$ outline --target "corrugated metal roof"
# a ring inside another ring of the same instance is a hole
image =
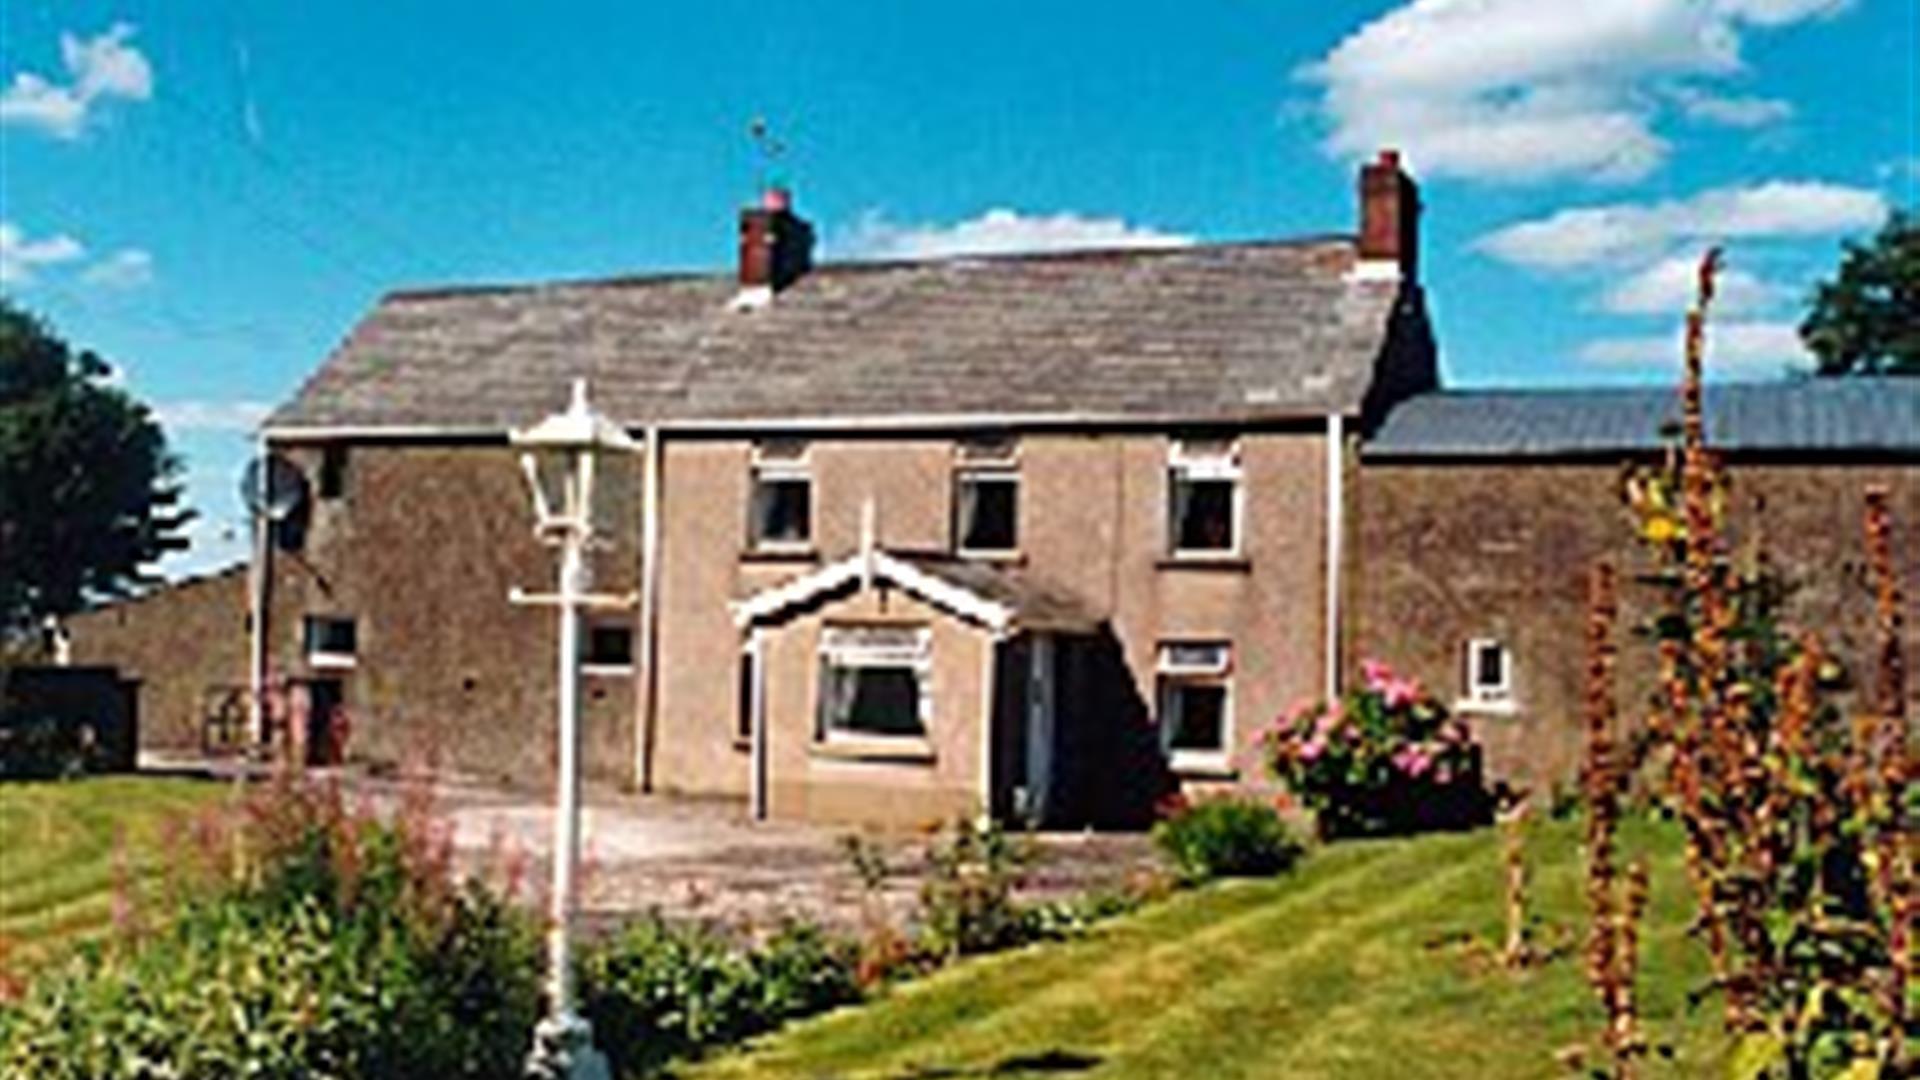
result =
[[[1433,392],[1409,398],[1392,409],[1362,452],[1371,457],[1533,456],[1579,455],[1659,449],[1679,418],[1678,394],[1672,387]],[[1920,378],[1841,378],[1707,386],[1705,396],[1708,441],[1717,448],[1737,452],[1888,453],[1900,456],[1920,455]]]
[[[502,428],[523,424],[559,406],[573,377],[590,377],[596,404],[620,422],[1042,415],[1241,417],[1355,411],[1371,386],[1395,306],[1393,287],[1348,280],[1356,255],[1351,237],[1182,248],[948,259],[909,263],[826,265],[812,270],[761,310],[735,310],[738,283],[727,274],[395,293],[383,299],[293,398],[268,418],[268,429]]]

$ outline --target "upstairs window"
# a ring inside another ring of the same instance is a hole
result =
[[[1467,643],[1465,662],[1466,672],[1466,702],[1472,705],[1491,706],[1504,706],[1512,703],[1512,660],[1509,650],[1500,640],[1489,638],[1475,638]]]
[[[1231,438],[1179,439],[1171,446],[1169,468],[1169,549],[1175,555],[1230,555],[1238,552],[1238,526],[1240,495],[1240,472],[1237,443]]]
[[[357,663],[357,628],[355,620],[349,616],[325,615],[307,615],[303,621],[303,648],[309,663],[316,667],[351,667]]]
[[[1016,443],[1010,438],[969,440],[958,446],[954,495],[954,548],[961,555],[1007,555],[1018,550],[1019,475]]]
[[[848,738],[925,738],[930,718],[930,633],[926,628],[891,626],[844,626],[824,628],[821,640],[817,736],[822,742]]]
[[[806,443],[796,440],[775,440],[759,443],[754,449],[749,531],[750,546],[760,550],[802,550],[810,547],[812,518],[811,477]]]
[[[633,628],[625,622],[608,619],[591,621],[585,626],[581,641],[581,665],[589,671],[620,673],[632,670],[634,654]]]
[[[1170,642],[1161,644],[1158,656],[1158,696],[1163,745],[1174,765],[1197,764],[1224,768],[1231,741],[1231,646],[1221,642]]]

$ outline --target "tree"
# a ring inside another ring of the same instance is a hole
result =
[[[1920,375],[1920,219],[1897,211],[1868,244],[1849,242],[1836,277],[1818,285],[1811,311],[1800,327],[1801,338],[1816,357],[1819,375]]]
[[[186,546],[178,532],[194,514],[178,508],[180,463],[168,451],[163,433],[148,409],[105,380],[111,368],[93,351],[74,351],[44,322],[0,296],[0,642],[34,626],[43,616],[69,614],[95,598],[124,595],[149,578],[141,568],[167,551]]]

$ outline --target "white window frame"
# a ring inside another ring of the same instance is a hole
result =
[[[1240,459],[1241,445],[1238,437],[1189,437],[1173,439],[1169,444],[1166,488],[1165,492],[1166,550],[1171,558],[1197,560],[1238,558],[1243,550],[1245,482]],[[1182,479],[1204,481],[1229,481],[1233,484],[1230,511],[1231,544],[1224,548],[1184,548],[1179,545],[1179,524],[1173,512],[1173,504],[1178,482]],[[1194,449],[1192,443],[1226,443],[1224,450]]]
[[[1512,711],[1515,707],[1513,696],[1514,668],[1513,651],[1501,639],[1490,637],[1477,637],[1467,640],[1464,656],[1464,695],[1457,708],[1481,711]],[[1480,657],[1482,652],[1489,649],[1498,650],[1501,656],[1501,681],[1496,684],[1483,683],[1480,679]]]
[[[580,672],[590,676],[620,676],[631,675],[635,669],[633,658],[638,639],[631,617],[621,616],[604,616],[599,618],[587,617],[583,619],[581,641]],[[594,629],[603,626],[613,626],[627,630],[629,637],[629,660],[623,663],[596,663],[588,659]]]
[[[1174,770],[1228,771],[1235,735],[1235,693],[1233,675],[1232,643],[1222,640],[1173,640],[1160,642],[1156,651],[1155,707],[1157,711],[1162,749]],[[1179,686],[1217,686],[1223,690],[1220,745],[1213,749],[1175,748],[1172,743],[1174,733],[1168,708],[1169,692]],[[1217,649],[1217,659],[1201,663],[1180,659],[1175,654],[1175,649]]]
[[[359,642],[359,629],[356,617],[351,615],[323,614],[308,614],[303,616],[302,633],[306,659],[309,665],[317,669],[350,669],[357,666],[357,653]],[[352,625],[355,641],[355,652],[336,652],[312,648],[312,628],[314,623],[322,620],[333,622],[344,622]]]
[[[793,440],[773,440],[754,443],[750,468],[747,515],[747,541],[750,550],[757,552],[808,552],[814,550],[818,503],[811,464],[812,448],[810,443]],[[808,506],[805,538],[798,540],[768,539],[758,536],[757,497],[761,481],[804,481],[808,487]],[[792,446],[798,444],[798,454],[783,454],[770,452],[776,447]]]
[[[955,465],[952,486],[952,545],[956,554],[964,558],[1005,559],[1018,557],[1022,532],[1020,456],[1018,440],[1008,439],[962,441],[955,447]],[[1009,548],[971,548],[963,545],[961,523],[959,519],[959,492],[962,485],[973,480],[1004,481],[1014,484],[1014,545]]]
[[[897,744],[920,747],[930,741],[934,723],[931,627],[885,624],[843,624],[823,626],[819,640],[817,674],[828,668],[908,668],[915,673],[918,695],[916,714],[922,730],[917,734],[890,734],[833,729],[821,722],[819,696],[825,692],[824,678],[820,678],[815,688],[814,735],[816,744]],[[878,646],[856,642],[838,643],[836,637],[871,630],[906,631],[913,635],[913,644],[907,648]]]

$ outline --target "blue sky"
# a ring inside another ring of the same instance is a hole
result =
[[[1809,284],[1832,265],[1842,238],[1863,236],[1920,190],[1917,4],[1892,0],[1465,0],[1040,4],[143,4],[12,0],[0,23],[0,288],[121,365],[129,388],[157,405],[189,467],[190,496],[206,516],[179,571],[238,557],[234,479],[261,410],[288,395],[383,290],[422,283],[519,280],[728,265],[735,208],[752,194],[761,167],[745,131],[763,114],[787,148],[776,169],[820,230],[828,258],[1116,243],[1178,243],[1351,230],[1354,161],[1382,145],[1399,146],[1426,189],[1426,272],[1450,383],[1576,384],[1668,378],[1688,259],[1709,241],[1726,240],[1732,257],[1717,360],[1728,377],[1776,377],[1798,359],[1791,328]]]

